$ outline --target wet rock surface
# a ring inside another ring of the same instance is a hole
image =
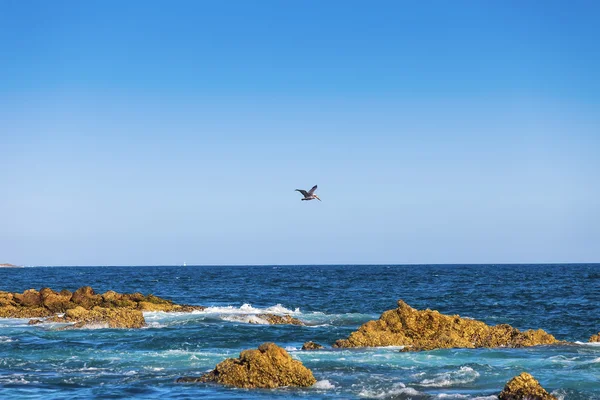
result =
[[[321,345],[317,343],[310,341],[305,343],[304,343],[301,350],[305,350],[306,351],[311,350],[316,350],[325,348]]]
[[[142,312],[143,311],[123,308],[115,308],[111,309],[97,306],[90,310],[79,306],[75,308],[67,310],[63,316],[54,316],[46,320],[46,322],[74,322],[78,325],[75,327],[98,327],[121,328],[140,328],[146,325]]]
[[[514,347],[512,348],[559,343],[553,336],[541,330],[529,330],[522,332],[506,324],[490,326],[481,321],[462,318],[457,315],[450,316],[442,314],[434,310],[417,310],[411,307],[403,301],[399,300],[397,309],[384,312],[378,320],[370,321],[364,324],[347,338],[336,341],[334,347],[348,348],[353,347],[406,346],[402,351],[415,351],[445,348]]]
[[[264,320],[268,321],[269,324],[279,324],[302,325],[306,325],[302,321],[289,315],[285,315],[281,316],[282,315],[268,314],[258,314],[257,317]]]
[[[593,335],[589,338],[589,342],[592,343],[596,342],[600,342],[600,332],[597,334]]]
[[[214,370],[200,377],[183,377],[176,380],[180,383],[215,382],[220,384],[242,388],[274,388],[288,386],[307,387],[313,385],[316,381],[311,371],[305,367],[300,361],[295,360],[282,348],[272,343],[263,343],[258,349],[242,351],[238,359],[227,359],[217,365]]]
[[[499,400],[557,400],[557,398],[549,394],[539,383],[533,376],[528,373],[524,372],[509,381],[504,388],[502,392],[498,395]]]

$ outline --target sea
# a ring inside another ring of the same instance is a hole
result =
[[[86,329],[61,331],[45,325],[28,326],[26,319],[0,319],[0,399],[331,399],[494,399],[510,379],[524,371],[531,373],[547,390],[560,399],[600,399],[600,345],[586,343],[591,335],[600,332],[600,264],[530,265],[382,265],[272,266],[154,266],[34,267],[0,270],[0,290],[15,292],[46,287],[72,290],[89,284],[98,294],[110,290],[129,293],[153,294],[182,304],[206,305],[206,311],[190,313],[146,312],[147,329]],[[394,309],[399,298],[418,309],[435,309],[442,313],[477,319],[492,325],[507,323],[522,330],[540,328],[571,344],[514,349],[450,349],[419,352],[400,352],[398,348],[331,349],[332,344],[387,310]],[[212,384],[182,384],[174,382],[180,376],[200,376],[228,357],[237,357],[242,350],[255,348],[265,342],[275,342],[311,370],[318,382],[310,388],[238,389]],[[258,313],[289,314],[306,322],[307,326],[256,324]],[[300,351],[303,343],[312,340],[327,347],[319,351]]]

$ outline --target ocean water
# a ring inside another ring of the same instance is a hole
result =
[[[75,289],[90,284],[98,294],[107,290],[150,293],[182,303],[208,306],[207,311],[188,314],[145,313],[149,327],[140,330],[100,329],[58,331],[46,326],[28,326],[24,319],[0,319],[0,399],[159,399],[185,399],[208,398],[232,399],[295,398],[360,399],[494,399],[510,378],[525,370],[533,374],[545,388],[561,399],[600,399],[600,347],[585,343],[592,334],[600,332],[600,264],[588,265],[448,265],[374,266],[128,267],[39,267],[19,269],[0,269],[0,290],[16,292],[31,288]],[[329,346],[337,339],[345,337],[363,323],[396,306],[398,298],[419,309],[427,308],[478,319],[490,324],[508,323],[520,329],[541,328],[575,344],[521,349],[455,349],[401,354],[396,347],[300,352],[303,343],[310,340]],[[280,345],[311,369],[319,382],[312,388],[285,388],[273,390],[242,390],[210,384],[175,384],[176,377],[202,374],[227,357],[237,357],[242,349],[254,348],[267,341]],[[277,326],[246,323],[258,312],[290,313],[310,326]]]

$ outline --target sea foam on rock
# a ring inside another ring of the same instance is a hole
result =
[[[528,373],[524,372],[513,378],[507,383],[502,392],[498,396],[499,400],[557,400],[557,398],[549,394],[539,383],[533,376]]]
[[[237,359],[230,358],[223,361],[216,366],[214,370],[200,377],[183,377],[176,380],[180,383],[211,382],[242,388],[274,388],[286,386],[308,387],[316,383],[313,373],[299,361],[295,360],[282,348],[272,343],[264,343],[255,350],[248,350],[242,351]]]
[[[559,342],[553,336],[541,330],[529,330],[522,332],[506,324],[490,326],[481,321],[462,318],[457,315],[451,316],[441,314],[434,310],[417,310],[411,307],[403,301],[399,300],[397,309],[385,311],[378,320],[373,320],[364,324],[347,338],[336,341],[334,347],[348,348],[355,347],[406,346],[402,351],[414,351],[444,348],[514,347],[525,347],[543,344],[553,344]]]

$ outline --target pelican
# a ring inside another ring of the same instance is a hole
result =
[[[302,201],[306,200],[306,201],[315,199],[315,198],[321,201],[321,199],[315,194],[313,193],[317,190],[317,185],[315,185],[308,191],[300,189],[296,189],[295,191],[297,191],[301,193],[301,194],[305,197],[301,199]]]

